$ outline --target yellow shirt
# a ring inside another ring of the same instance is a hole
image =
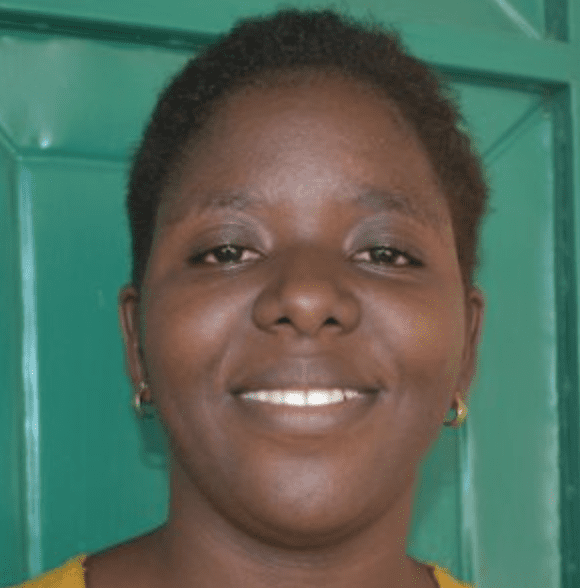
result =
[[[18,588],[85,588],[82,564],[87,555],[79,555],[58,568],[23,584]],[[433,567],[435,576],[439,584],[440,588],[470,588],[467,584],[461,583],[456,580],[443,569],[434,564],[427,564]]]

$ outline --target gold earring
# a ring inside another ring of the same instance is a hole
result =
[[[444,421],[444,426],[449,426],[454,428],[458,428],[462,426],[467,417],[468,409],[464,402],[459,398],[455,402],[456,406],[455,409],[456,413],[456,417],[452,420]]]
[[[151,416],[151,410],[146,410],[151,407],[152,403],[151,401],[143,401],[144,392],[148,389],[148,385],[145,381],[141,381],[136,392],[134,393],[131,404],[137,415],[140,418]]]

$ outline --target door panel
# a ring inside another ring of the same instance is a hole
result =
[[[0,74],[5,82],[0,85],[0,124],[20,152],[34,154],[38,152],[54,155],[58,154],[92,159],[125,161],[141,134],[155,98],[167,81],[187,61],[183,52],[111,43],[34,35],[0,37]],[[14,99],[14,88],[18,88],[18,100]]]
[[[23,489],[21,477],[23,416],[22,412],[21,355],[20,273],[18,227],[18,200],[15,188],[15,168],[14,155],[0,140],[0,277],[0,379],[1,400],[0,415],[0,500],[0,563],[0,585],[4,578],[19,577],[26,573],[24,557],[25,551],[25,523],[22,496]]]
[[[167,501],[167,482],[164,470],[150,466],[150,457],[144,456],[137,423],[131,413],[129,405],[131,394],[123,366],[123,354],[116,313],[117,291],[129,276],[129,247],[123,197],[126,171],[122,165],[68,159],[60,161],[35,160],[23,163],[33,179],[38,308],[39,377],[41,382],[42,554],[48,566],[74,552],[96,549],[144,531],[163,520]]]
[[[473,522],[477,530],[475,576],[481,579],[481,586],[508,585],[533,587],[556,586],[559,579],[558,426],[556,375],[556,337],[554,249],[553,128],[550,113],[545,111],[538,97],[503,93],[503,102],[520,102],[521,115],[501,143],[489,150],[486,158],[492,181],[492,210],[485,224],[480,277],[487,299],[486,331],[482,341],[480,375],[472,399],[468,449],[471,455],[475,509]],[[480,100],[490,99],[484,92]]]

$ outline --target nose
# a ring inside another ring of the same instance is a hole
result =
[[[341,270],[329,258],[312,248],[291,252],[278,261],[278,267],[254,303],[253,316],[254,323],[261,329],[274,332],[293,328],[299,335],[314,337],[324,330],[333,330],[344,335],[355,329],[360,319],[360,308],[358,300],[341,278]]]

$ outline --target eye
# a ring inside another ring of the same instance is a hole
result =
[[[206,264],[219,265],[217,264],[231,265],[253,260],[260,258],[260,254],[257,252],[245,247],[232,244],[225,244],[191,257],[189,261],[192,265]]]
[[[405,252],[393,247],[383,246],[369,248],[358,252],[352,257],[356,261],[362,261],[377,264],[385,264],[397,267],[421,267],[423,264],[418,260]]]

